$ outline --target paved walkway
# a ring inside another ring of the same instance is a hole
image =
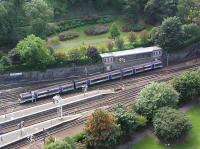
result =
[[[103,38],[101,39],[97,39],[82,41],[78,42],[64,43],[58,45],[50,46],[55,49],[67,47],[73,46],[77,46],[87,44],[92,44],[104,42],[110,41],[112,40],[107,38]]]
[[[34,135],[46,130],[57,126],[63,123],[72,121],[77,119],[81,117],[81,115],[79,114],[76,115],[63,117],[62,120],[59,116],[59,118],[57,118],[43,122],[30,126],[17,130],[4,134],[0,136],[0,148],[23,139],[30,137],[32,135]]]
[[[83,102],[82,101],[98,97],[104,95],[114,93],[112,90],[97,90],[89,92],[82,94],[75,96],[71,97],[61,100],[61,103],[59,104],[49,103],[33,107],[11,113],[5,115],[1,115],[0,118],[0,125],[6,123],[19,119],[30,116],[44,112],[60,107],[60,105],[64,106],[79,102]]]

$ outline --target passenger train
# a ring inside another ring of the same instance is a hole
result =
[[[131,67],[124,68],[120,70],[117,70],[105,73],[87,78],[87,79],[79,81],[75,81],[71,83],[67,84],[59,85],[31,91],[32,92],[28,92],[20,94],[20,97],[19,102],[21,103],[32,102],[45,97],[51,96],[57,94],[64,93],[78,89],[82,88],[84,86],[90,86],[105,82],[117,79],[119,79],[122,77],[130,76],[147,71],[153,70],[156,69],[164,67],[162,61],[158,60],[153,60],[153,61],[146,63],[138,65]]]

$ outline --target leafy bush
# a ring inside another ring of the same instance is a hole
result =
[[[121,135],[121,133],[120,129],[118,125],[116,125],[114,116],[112,113],[104,111],[105,110],[97,109],[99,110],[95,110],[95,111],[86,123],[85,130],[87,135],[86,139],[86,143],[89,148],[107,148],[118,143],[118,139]]]
[[[78,32],[74,32],[70,31],[71,32],[67,32],[59,34],[59,37],[60,41],[70,40],[76,38],[80,37],[79,36],[79,33]]]
[[[200,96],[200,74],[196,71],[192,71],[194,72],[187,72],[182,74],[178,76],[172,80],[172,83],[174,87],[180,94],[180,98],[182,102],[190,99],[195,99],[199,94]]]
[[[73,136],[72,138],[74,142],[82,142],[86,137],[86,133],[87,132],[84,131],[80,132],[80,133]]]
[[[110,30],[109,29],[108,25],[102,25],[98,24],[100,25],[96,25],[92,27],[86,29],[85,32],[87,35],[98,35],[106,33]]]
[[[66,53],[62,51],[58,51],[60,52],[56,52],[54,53],[55,61],[56,64],[63,64],[68,60],[67,57]]]
[[[72,146],[65,141],[59,141],[61,140],[57,141],[56,141],[49,144],[45,145],[45,149],[72,149]]]
[[[72,49],[68,50],[68,54],[67,52],[69,59],[70,60],[74,62],[77,61],[81,59],[81,57],[79,49]]]
[[[27,64],[27,66],[37,68],[46,68],[46,66],[50,65],[54,61],[54,57],[51,54],[49,50],[46,45],[46,42],[40,38],[35,36],[36,35],[29,35],[28,37],[21,41],[17,44],[17,50],[18,50],[23,61],[23,62]]]
[[[119,49],[125,48],[124,47],[124,42],[123,38],[118,37],[118,38],[115,39],[115,46]]]
[[[108,42],[107,47],[109,51],[113,51],[112,50],[114,47],[114,43],[112,42]]]
[[[115,108],[114,113],[116,119],[116,123],[119,124],[121,129],[122,133],[124,136],[130,134],[136,127],[135,118],[135,114],[132,113],[127,111],[123,106],[119,105],[119,106]]]
[[[132,42],[136,41],[137,37],[135,33],[134,32],[130,32],[128,36],[128,39],[130,43],[134,43]]]
[[[200,32],[200,28],[197,24],[193,23],[190,24],[186,24],[182,26],[182,31],[183,29],[184,37],[187,39],[191,39],[189,38],[196,36],[194,37],[199,36]]]
[[[0,60],[0,64],[4,65],[2,66],[7,66],[11,65],[11,61],[7,56],[3,56]]]
[[[9,50],[8,57],[11,61],[12,64],[19,64],[21,61],[21,59],[19,51],[18,52],[16,48],[12,49],[10,52]]]
[[[87,49],[86,56],[90,58],[95,62],[99,61],[101,58],[98,51],[96,47],[88,47]]]
[[[192,126],[185,114],[177,110],[167,107],[162,107],[164,108],[160,108],[156,113],[153,119],[153,125],[155,133],[161,141],[163,141],[169,143],[174,143],[178,140],[179,140],[187,134],[192,127]]]
[[[53,35],[60,32],[60,29],[58,25],[54,23],[50,23],[52,24],[48,24],[47,33],[48,36]]]
[[[114,39],[120,36],[120,31],[116,23],[114,23],[111,25],[110,32],[110,38]]]
[[[146,126],[146,125],[148,121],[146,117],[141,115],[136,114],[135,118],[135,122],[137,127],[142,127]]]
[[[83,26],[88,24],[92,24],[103,23],[101,24],[112,22],[113,19],[112,16],[99,16],[101,17],[93,16],[87,16],[81,19],[77,19],[69,20],[62,21],[58,23],[57,24],[58,28],[59,26],[59,30],[60,32],[68,30],[74,28]]]
[[[156,110],[162,107],[168,106],[171,107],[176,107],[178,102],[179,96],[179,94],[169,85],[165,83],[158,83],[154,82],[144,87],[139,94],[136,104],[136,111],[140,114],[141,114],[148,117],[147,118],[151,119],[153,115]]]
[[[125,32],[131,32],[131,31],[135,32],[139,32],[145,29],[146,29],[146,25],[142,24],[136,24],[134,25],[126,24],[122,26],[122,31]]]
[[[140,33],[140,38],[141,42],[145,44],[146,43],[147,43],[150,36],[148,31],[145,30]]]

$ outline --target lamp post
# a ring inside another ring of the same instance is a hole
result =
[[[24,121],[22,121],[18,124],[17,124],[19,129],[21,129],[21,137],[23,134]]]
[[[63,118],[63,111],[62,98],[61,99],[60,95],[57,95],[53,97],[53,102],[56,106],[57,104],[60,106],[58,107],[60,111],[60,117]]]

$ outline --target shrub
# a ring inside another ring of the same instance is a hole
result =
[[[74,142],[82,142],[86,137],[86,133],[87,132],[84,131],[80,132],[80,133],[73,136],[72,138]]]
[[[135,122],[137,127],[142,127],[146,126],[146,125],[148,121],[146,117],[141,115],[136,114],[135,118]]]
[[[147,118],[151,119],[153,115],[156,110],[162,107],[168,106],[171,107],[176,107],[178,102],[179,96],[179,94],[169,85],[165,83],[158,83],[154,82],[144,87],[139,94],[136,104],[136,111],[140,114],[141,114],[148,117]]]
[[[50,23],[52,24],[48,24],[47,33],[48,36],[53,35],[60,32],[60,29],[58,25],[54,23]]]
[[[112,42],[108,42],[107,45],[108,50],[111,51],[112,51],[112,50],[114,47],[114,43]]]
[[[135,32],[139,32],[145,29],[146,29],[146,25],[142,24],[136,24],[134,25],[126,24],[122,26],[122,31],[125,32],[131,32],[131,31]]]
[[[121,37],[115,39],[115,46],[119,49],[125,48],[124,47],[124,42],[123,38],[119,38]]]
[[[28,37],[21,41],[17,44],[17,50],[19,51],[20,55],[25,63],[30,67],[39,68],[44,68],[53,62],[54,58],[51,54],[49,50],[46,45],[46,42],[40,38],[33,35],[29,35]]]
[[[130,43],[134,43],[132,42],[136,41],[137,37],[135,33],[134,32],[130,32],[128,36],[128,39]]]
[[[19,64],[21,60],[20,54],[19,51],[18,52],[16,48],[12,49],[10,52],[9,50],[8,57],[11,61],[12,64]]]
[[[72,149],[72,146],[65,141],[59,141],[61,140],[57,141],[56,141],[52,143],[45,145],[45,149]]]
[[[57,64],[62,64],[67,61],[67,56],[65,52],[61,51],[57,52],[54,53],[55,61]]]
[[[0,64],[4,65],[2,66],[7,66],[11,65],[11,61],[7,56],[3,56],[0,60]]]
[[[112,22],[113,20],[112,16],[103,16],[99,17],[99,19],[97,21],[97,23],[99,23],[103,24]]]
[[[81,57],[79,49],[70,49],[69,51],[68,49],[67,55],[68,53],[69,60],[73,61],[74,62],[80,59]]]
[[[188,39],[195,36],[195,37],[198,36],[199,36],[200,32],[200,28],[197,24],[193,23],[189,24],[186,24],[182,26],[182,28],[184,35],[185,38]]]
[[[120,32],[118,27],[116,23],[114,23],[111,25],[110,32],[110,36],[113,40],[114,39],[120,36]]]
[[[96,25],[92,27],[86,29],[85,32],[87,35],[98,35],[106,33],[110,30],[109,29],[108,25]]]
[[[114,109],[114,114],[116,119],[116,123],[120,125],[121,130],[123,134],[123,135],[127,135],[131,133],[136,127],[135,118],[135,114],[129,112],[122,106],[120,105]]]
[[[162,107],[164,108],[160,108],[156,113],[153,119],[153,125],[155,134],[157,135],[160,140],[169,143],[174,143],[179,140],[187,134],[192,127],[192,126],[185,114],[177,110],[167,107]]]
[[[96,62],[100,60],[101,58],[98,51],[96,47],[88,47],[87,49],[86,56],[90,58],[94,61]]]
[[[140,39],[142,43],[147,43],[150,36],[148,31],[144,30],[146,31],[142,31],[140,34]]]
[[[86,143],[89,148],[107,148],[118,143],[118,138],[120,137],[121,133],[120,129],[118,125],[116,125],[114,115],[111,113],[103,110],[97,109],[88,120],[86,123],[85,130],[87,135],[86,139]]]
[[[70,40],[76,38],[80,37],[79,36],[79,33],[75,32],[70,32],[72,31],[68,32],[67,32],[59,34],[59,37],[60,41]]]
[[[194,72],[187,72],[180,75],[176,77],[172,80],[172,83],[174,87],[180,94],[180,98],[182,102],[187,100],[196,98],[199,94],[200,96],[200,76],[198,72],[196,71],[192,71]]]

